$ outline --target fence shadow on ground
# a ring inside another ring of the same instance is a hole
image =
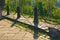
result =
[[[23,23],[13,19],[6,17],[4,17],[4,18],[13,22],[15,22],[12,24],[16,24],[15,23],[25,28],[27,28],[33,31],[34,33],[34,37],[33,35],[34,39],[38,39],[39,36],[38,35],[39,33],[48,34],[46,35],[50,36],[50,40],[60,40],[60,30],[54,28],[50,28],[49,26],[49,32],[47,32],[44,30],[40,28],[30,25]],[[22,26],[24,25],[28,25],[26,26]],[[22,23],[23,25],[21,25]],[[36,36],[35,37],[35,35],[36,35]]]
[[[50,40],[60,40],[60,30],[53,28],[49,28],[49,32]]]
[[[14,21],[12,25],[10,26],[13,27],[14,26],[19,18],[14,19],[17,21]]]
[[[38,39],[39,35],[38,36],[38,31],[35,31],[38,29],[34,30],[34,35],[33,33],[34,37],[33,35],[34,39]],[[34,25],[37,29],[38,27],[38,22],[34,22]]]

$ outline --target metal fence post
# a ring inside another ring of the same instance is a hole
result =
[[[34,26],[37,27],[38,25],[38,15],[37,11],[38,11],[37,7],[34,7]]]
[[[9,6],[7,6],[7,15],[9,15]]]
[[[17,19],[21,18],[20,17],[20,7],[17,7],[17,12],[16,10],[17,14]]]

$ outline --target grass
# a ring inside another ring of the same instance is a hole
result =
[[[58,19],[48,18],[47,20],[54,22],[58,24],[60,24],[60,19]]]
[[[17,0],[14,1],[14,3],[12,2],[12,0],[7,0],[5,1],[5,7],[4,7],[4,10],[6,10],[6,6],[9,6],[10,9],[10,12],[13,12],[16,13],[16,8],[19,4],[20,10],[21,10],[21,15],[25,15],[26,16],[26,15],[33,18],[33,8],[35,7],[31,4],[32,0],[19,0],[19,2]],[[59,12],[60,8],[56,8],[56,5],[55,5],[56,4],[56,0],[51,0],[53,2],[52,5],[53,5],[52,12],[51,14],[53,14],[52,18],[48,18],[46,19],[47,21],[52,21],[52,22],[55,22],[57,23],[60,24],[60,21],[59,20],[60,20],[60,12]],[[46,0],[44,1],[44,0],[35,0],[35,3],[37,6],[38,7],[38,16],[39,16],[39,18],[42,17],[40,16],[40,12],[42,9],[45,9],[43,10],[44,11],[44,13],[43,12],[41,14],[45,14],[45,17],[48,13],[47,13],[48,9],[47,6],[48,6],[48,2],[49,2],[49,0]],[[58,18],[59,17],[59,19],[56,20],[56,18]],[[44,18],[38,19],[40,20]],[[40,5],[40,3],[42,4]],[[53,18],[56,17],[56,18]],[[39,10],[41,10],[39,11]],[[53,17],[53,16],[55,16]],[[51,3],[51,2],[50,2]],[[40,9],[39,8],[40,8]],[[44,16],[44,15],[43,15]]]

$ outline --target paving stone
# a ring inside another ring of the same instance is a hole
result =
[[[2,37],[0,38],[2,39],[13,39],[13,38],[15,34],[6,34]]]
[[[42,36],[41,36],[36,40],[50,40],[46,38]]]
[[[25,36],[24,35],[23,40],[33,40],[33,35],[31,33],[27,32]]]
[[[10,33],[11,34],[15,34],[19,32],[18,30],[11,30],[13,31],[8,31],[8,35]]]
[[[16,39],[22,39],[26,33],[26,31],[21,31],[12,38]]]
[[[6,34],[4,33],[0,33],[0,39]]]

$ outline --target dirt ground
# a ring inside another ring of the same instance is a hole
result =
[[[19,28],[15,26],[11,27],[11,25],[13,24],[11,21],[4,19],[0,21],[0,40],[50,40],[50,37],[45,35],[41,35],[37,39],[34,39],[33,35],[34,36],[33,33],[30,33],[29,31],[24,30],[24,28]],[[45,22],[39,22],[38,27],[42,29],[48,29],[48,27],[53,27],[54,28],[60,29],[60,25],[53,25],[53,24],[50,24]],[[28,24],[32,24],[32,25],[35,25],[33,24],[33,19],[32,18],[28,18],[28,16],[26,17],[25,16],[23,17],[22,15],[20,19],[18,19],[18,21],[24,22]],[[11,18],[16,19],[16,14],[11,14],[8,16],[6,16]],[[6,15],[6,14],[3,14],[3,15]],[[29,20],[27,21],[27,20]],[[30,21],[28,22],[28,21]],[[29,22],[31,22],[29,23]],[[25,17],[25,18],[24,17]],[[27,19],[26,18],[27,18]]]
[[[22,28],[19,28],[15,26],[11,27],[10,27],[12,24],[13,23],[8,20],[4,19],[0,21],[0,40],[35,40],[33,36],[35,36],[33,34],[27,31]],[[37,40],[49,40],[49,39],[48,35],[47,37],[43,37],[46,35],[41,35],[43,36],[39,36]]]

